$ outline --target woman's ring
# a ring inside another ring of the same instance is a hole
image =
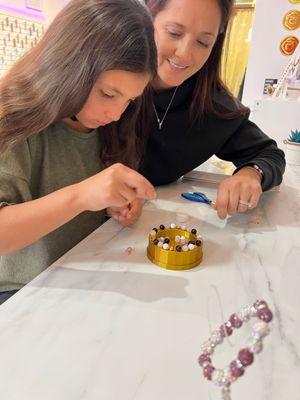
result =
[[[244,200],[239,200],[239,204],[246,206],[249,208],[252,208],[253,205],[251,205],[253,204]]]

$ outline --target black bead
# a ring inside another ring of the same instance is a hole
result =
[[[196,240],[195,244],[198,246],[201,246],[202,242],[201,240]]]
[[[169,244],[170,243],[170,239],[169,238],[165,238],[164,241],[164,243]]]
[[[196,229],[192,229],[191,232],[192,234],[196,235],[197,234],[197,230]]]
[[[164,230],[165,228],[165,227],[162,223],[159,228],[161,229],[159,230]]]
[[[156,228],[152,228],[152,230],[154,230],[157,234],[158,230],[157,228]]]
[[[160,240],[156,239],[152,242],[156,245],[160,242],[158,241]]]
[[[192,245],[196,244],[192,241],[190,241],[189,240],[188,245],[190,244],[194,244]]]
[[[181,252],[182,251],[182,247],[178,245],[177,247],[176,245],[176,251]]]

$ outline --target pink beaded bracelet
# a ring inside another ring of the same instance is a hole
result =
[[[228,321],[223,324],[220,328],[212,332],[210,339],[203,343],[201,347],[202,354],[198,357],[198,362],[203,369],[203,374],[206,379],[212,381],[218,386],[222,388],[222,400],[231,400],[230,391],[230,385],[244,374],[244,368],[252,364],[254,360],[254,354],[259,353],[262,349],[262,339],[269,334],[270,330],[269,325],[273,317],[273,315],[267,304],[264,300],[260,300],[251,305],[243,307],[238,313],[231,315]],[[223,341],[224,337],[231,335],[234,328],[240,328],[244,322],[253,317],[257,317],[258,321],[253,324],[250,339],[247,346],[239,351],[237,359],[233,361],[225,369],[217,369],[212,365],[210,356],[212,355],[215,347]]]

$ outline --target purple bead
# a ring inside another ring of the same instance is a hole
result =
[[[221,336],[224,337],[229,336],[231,335],[233,331],[232,328],[225,323],[225,324],[221,325],[220,330]]]
[[[243,366],[247,366],[252,364],[254,359],[254,357],[252,353],[247,349],[243,349],[239,351],[238,356],[239,361],[241,362]]]
[[[262,300],[259,300],[254,303],[254,307],[258,310],[259,309],[268,308],[268,305],[266,301]]]
[[[208,365],[203,368],[203,373],[204,377],[208,380],[211,380],[212,378],[212,374],[215,368],[213,366],[209,364],[210,365]]]
[[[201,354],[198,359],[198,362],[201,367],[205,362],[211,363],[211,359],[208,354]]]
[[[269,322],[273,319],[273,315],[270,309],[268,308],[262,308],[264,309],[259,309],[257,313],[258,318],[263,321],[268,323]]]
[[[231,324],[234,328],[239,328],[241,327],[243,322],[240,320],[237,314],[232,314],[229,320]]]
[[[236,378],[237,378],[243,375],[244,374],[244,370],[242,366],[241,368],[237,365],[237,361],[232,361],[230,364],[230,371],[232,376]]]

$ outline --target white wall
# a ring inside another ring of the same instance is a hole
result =
[[[282,55],[279,48],[281,40],[285,37],[291,35],[295,35],[300,39],[300,30],[294,31],[289,31],[284,28],[282,21],[286,12],[293,9],[300,9],[300,5],[292,4],[287,0],[257,0],[254,21],[252,36],[252,41],[245,81],[243,96],[243,103],[251,108],[254,103],[254,101],[262,97],[263,87],[265,78],[279,78],[288,62],[290,58]]]
[[[49,23],[53,20],[56,15],[68,2],[68,0],[44,0],[44,10],[45,14],[47,17],[47,23]]]

